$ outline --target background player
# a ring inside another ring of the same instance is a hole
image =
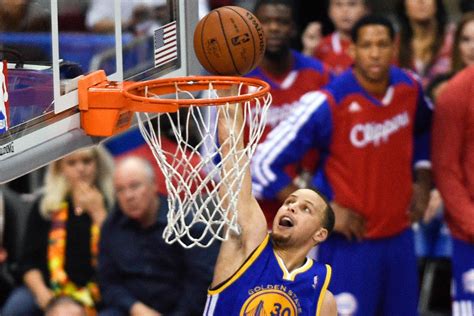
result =
[[[246,76],[262,79],[271,85],[272,103],[267,113],[267,124],[261,142],[265,139],[267,134],[286,117],[290,114],[300,97],[306,92],[319,89],[329,83],[331,77],[327,68],[317,60],[303,55],[296,51],[291,49],[291,42],[296,33],[295,14],[292,0],[261,0],[256,3],[254,11],[261,24],[266,36],[266,49],[263,59],[257,68]],[[316,152],[307,156],[305,162],[299,162],[293,166],[291,172],[294,177],[299,173],[302,180],[306,171],[313,171],[316,158]],[[275,199],[259,200],[270,227],[281,202]]]
[[[317,244],[325,240],[332,229],[334,222],[332,210],[323,198],[313,191],[308,189],[297,190],[291,194],[279,210],[273,224],[273,234],[268,235],[264,214],[252,194],[250,170],[246,170],[237,203],[239,213],[238,222],[241,228],[241,234],[230,233],[229,239],[223,242],[218,257],[204,315],[258,315],[262,314],[293,315],[299,314],[308,315],[337,315],[333,295],[326,289],[330,279],[331,271],[329,266],[314,261],[306,257],[307,253]],[[229,155],[227,140],[231,132],[229,126],[235,126],[238,131],[243,123],[243,116],[240,111],[235,125],[232,119],[236,116],[232,112],[227,121],[222,114],[218,120],[219,142],[222,146],[223,160]],[[229,159],[224,165],[223,173],[232,172],[232,163]],[[243,140],[240,136],[237,146],[243,149]]]
[[[301,104],[293,114],[270,133],[266,141],[258,147],[253,162],[256,195],[267,197],[278,196],[282,199],[295,188],[284,171],[285,165],[299,159],[309,148],[316,147],[321,151],[324,165],[314,177],[313,184],[329,198],[336,215],[335,234],[319,247],[319,259],[332,265],[337,272],[330,290],[335,294],[340,314],[348,315],[417,315],[417,267],[412,232],[407,211],[411,208],[412,219],[419,219],[428,202],[431,185],[429,170],[421,168],[422,159],[428,157],[417,137],[429,129],[431,113],[429,105],[425,100],[420,83],[410,74],[398,68],[390,66],[394,50],[394,29],[390,22],[383,17],[369,16],[361,19],[354,27],[352,52],[355,60],[354,67],[338,77],[322,92],[311,92],[302,97]],[[418,189],[413,196],[412,188],[413,158],[419,162],[416,169]],[[412,149],[413,143],[417,143],[416,149]]]

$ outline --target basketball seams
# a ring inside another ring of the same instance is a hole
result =
[[[212,68],[215,73],[219,75],[221,75],[221,73],[213,66],[205,49],[204,44],[205,43],[204,39],[204,35],[205,25],[208,19],[211,15],[212,14],[210,14],[206,16],[203,21],[200,34],[200,44],[202,47],[202,51],[205,58],[210,68]]]
[[[224,40],[227,49],[229,53],[232,63],[237,74],[242,75],[235,62],[233,54],[231,49],[229,46],[227,35],[225,31],[224,25],[222,21],[220,12],[217,9],[216,13],[217,13],[219,18],[219,22],[221,26],[221,28],[225,41]]]
[[[248,30],[249,30],[252,37],[253,54],[252,59],[252,67],[251,65],[250,69],[253,69],[257,61],[256,59],[257,55],[256,47],[255,42],[254,32],[252,30],[252,26],[249,24],[247,19],[239,12],[230,6],[226,8],[234,12],[241,17],[241,18],[247,26]]]

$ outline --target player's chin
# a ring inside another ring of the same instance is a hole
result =
[[[287,243],[290,239],[290,234],[288,233],[282,232],[277,229],[276,230],[274,229],[271,233],[272,240],[276,243],[279,244],[283,244]]]

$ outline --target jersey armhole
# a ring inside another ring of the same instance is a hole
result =
[[[321,316],[321,310],[323,301],[329,284],[331,277],[332,273],[332,269],[330,265],[326,264],[325,263],[326,269],[326,277],[318,299],[316,314],[316,316]]]

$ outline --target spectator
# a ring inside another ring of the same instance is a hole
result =
[[[168,203],[165,197],[158,195],[153,169],[147,161],[137,157],[126,157],[117,164],[114,180],[118,206],[109,216],[103,226],[99,262],[99,282],[106,309],[99,315],[202,315],[206,296],[206,289],[211,280],[214,263],[218,249],[215,244],[206,249],[184,249],[178,244],[168,245],[162,237],[166,223]]]
[[[86,310],[82,304],[68,296],[58,296],[50,300],[45,309],[45,316],[87,316]]]
[[[474,64],[474,12],[470,12],[463,15],[457,26],[456,30],[454,34],[454,40],[452,58],[452,71],[455,73],[461,70],[465,67]]]
[[[28,0],[0,0],[0,32],[49,32],[51,29],[51,20],[50,13],[41,6],[38,1]],[[51,61],[47,53],[32,43],[28,44],[9,43],[2,39],[0,53],[3,59],[22,63],[26,61],[35,62],[42,62]]]
[[[303,53],[309,56],[313,56],[327,65],[335,74],[339,74],[351,66],[353,60],[348,51],[351,42],[350,37],[351,30],[354,24],[369,11],[367,0],[329,0],[328,14],[335,27],[335,31],[327,36],[321,39],[321,25],[317,22],[309,23],[304,32],[302,37],[303,41]]]
[[[453,41],[453,25],[447,23],[447,14],[442,0],[430,0],[426,1],[412,0],[399,0],[397,7],[397,13],[399,25],[399,54],[398,59],[400,67],[410,69],[417,73],[421,78],[424,89],[426,88],[429,82],[437,75],[449,72],[451,68],[450,60]]]
[[[267,44],[264,56],[258,67],[246,76],[264,80],[271,85],[272,103],[267,113],[267,123],[261,142],[265,139],[268,133],[293,110],[297,100],[306,92],[319,89],[329,83],[331,77],[327,68],[318,61],[300,54],[290,48],[292,36],[296,34],[295,15],[292,5],[292,1],[286,0],[258,0],[254,11],[256,16],[260,21],[266,36]],[[273,219],[281,204],[279,200],[258,200],[264,212],[270,227]],[[315,156],[313,152],[303,164],[299,163],[294,165],[292,169],[293,176],[300,174],[299,179],[305,179],[305,173],[314,171],[314,164]]]
[[[0,32],[34,32],[49,31],[51,28],[50,15],[37,1],[21,0],[0,0]]]
[[[144,34],[148,35],[156,28],[165,23],[169,22],[167,0],[128,0],[126,1],[121,1],[121,9],[122,29],[137,34]],[[91,0],[90,6],[86,15],[86,27],[91,31],[100,33],[113,32],[115,27],[114,12],[114,0]],[[199,17],[202,17],[209,12],[209,7],[208,0],[199,0]]]
[[[26,218],[31,206],[20,195],[3,184],[0,188],[0,305],[1,307],[14,287],[21,283],[21,278],[19,270],[19,266],[23,239],[26,223]]]
[[[336,78],[322,91],[309,92],[302,97],[298,109],[272,131],[264,143],[258,146],[252,165],[256,194],[268,198],[278,197],[282,200],[296,188],[285,172],[285,166],[300,159],[310,149],[316,147],[322,154],[323,164],[312,180],[312,184],[330,199],[336,216],[335,233],[319,246],[318,259],[331,265],[335,272],[329,289],[335,294],[340,315],[416,315],[418,291],[417,265],[410,220],[417,221],[426,209],[431,187],[426,138],[421,138],[429,130],[431,111],[419,82],[411,74],[391,65],[395,44],[395,31],[390,21],[382,17],[366,16],[357,22],[352,32],[354,67]],[[418,186],[414,193],[412,186],[412,174],[416,175]]]
[[[452,265],[453,287],[452,291],[453,299],[452,311],[454,315],[472,315],[474,308],[474,175],[474,135],[473,131],[474,121],[473,91],[474,73],[474,66],[469,66],[452,78],[442,90],[437,100],[434,114],[432,146],[434,174],[437,186],[443,198],[445,209],[445,217],[451,232],[453,239]]]
[[[15,289],[5,304],[2,315],[41,315],[50,300],[56,295],[68,295],[84,304],[92,312],[100,299],[96,282],[96,266],[100,233],[99,229],[107,213],[107,207],[113,203],[112,182],[112,159],[101,147],[94,147],[75,152],[49,165],[45,180],[45,186],[40,198],[34,204],[28,219],[22,263],[24,273],[23,280],[25,285]]]

